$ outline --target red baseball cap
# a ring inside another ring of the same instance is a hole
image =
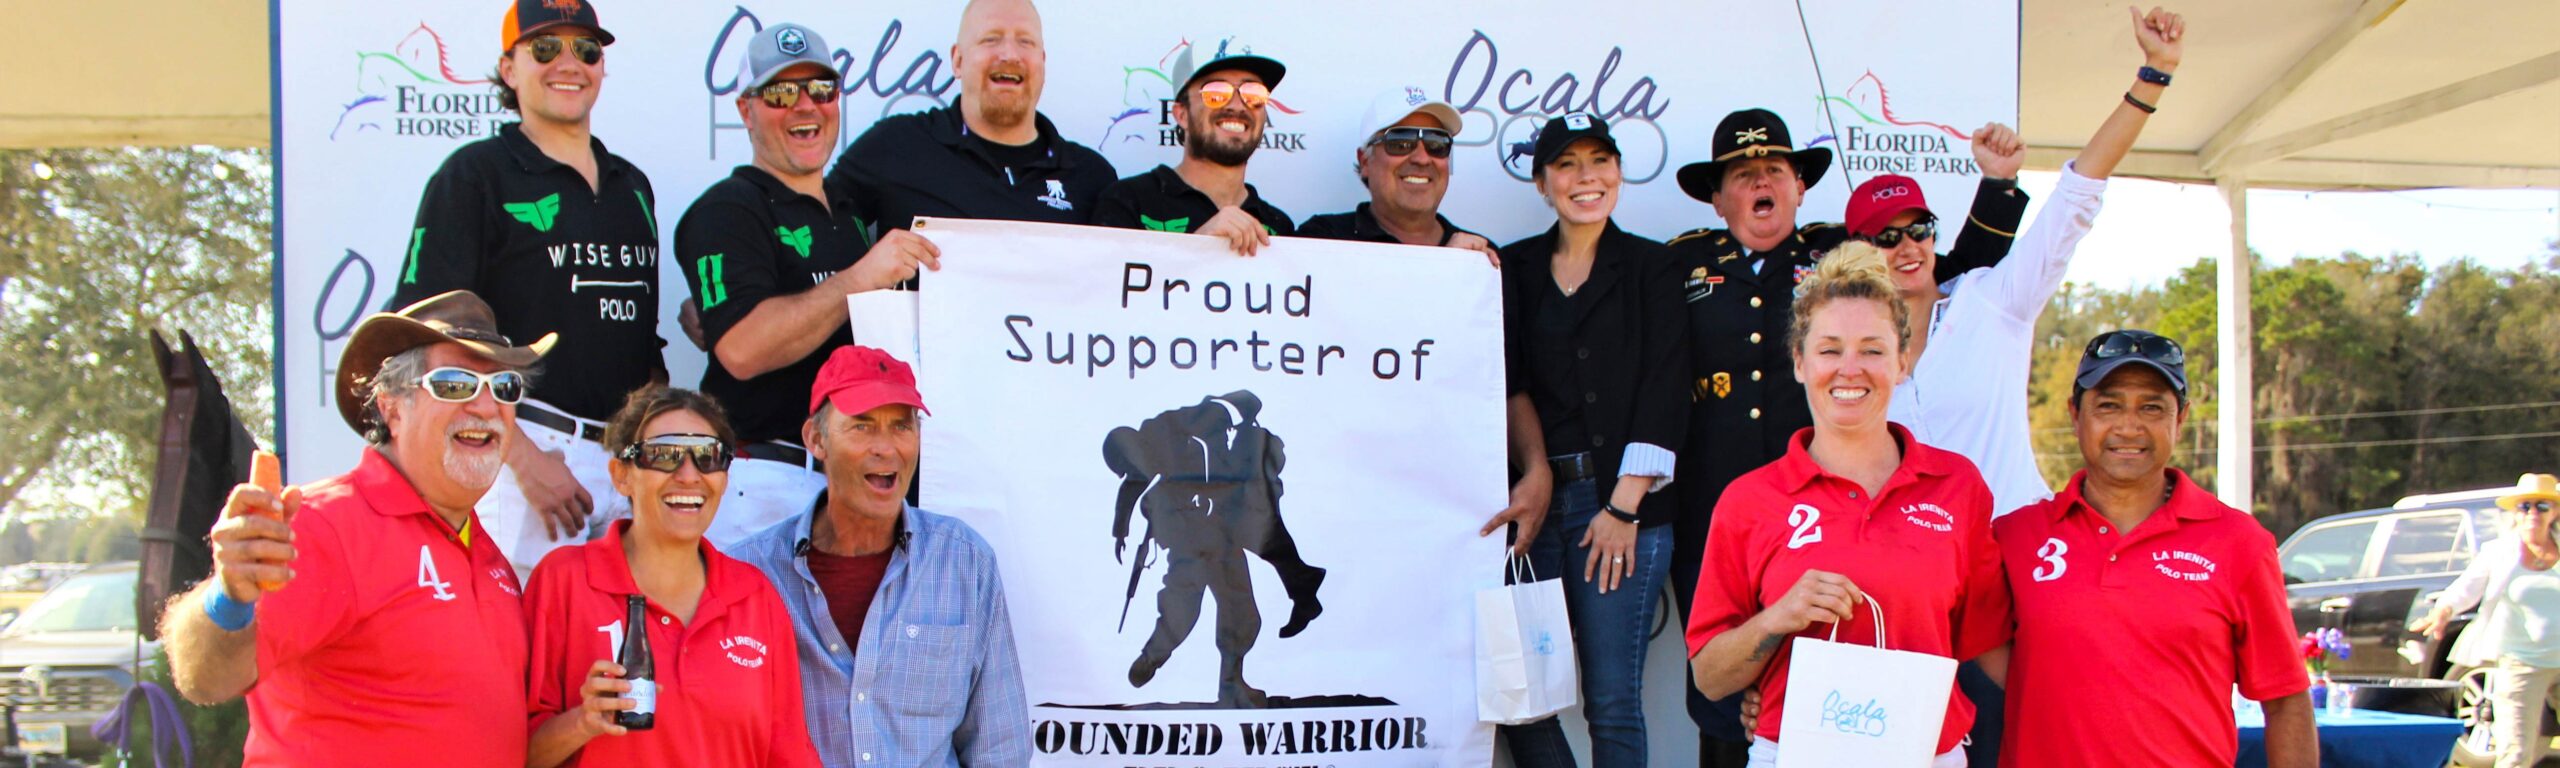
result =
[[[1900,175],[1883,175],[1872,178],[1858,186],[1850,195],[1845,215],[1845,223],[1851,235],[1870,236],[1881,232],[1896,215],[1908,210],[1930,212],[1920,186],[1913,178]]]
[[[929,415],[916,386],[916,380],[910,366],[880,349],[848,344],[833,351],[818,373],[812,388],[809,411],[813,415],[824,405],[832,402],[839,413],[850,415],[863,413],[883,405],[900,404],[910,405]]]

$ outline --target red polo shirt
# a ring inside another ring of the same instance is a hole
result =
[[[378,451],[366,450],[353,472],[304,486],[304,501],[294,521],[295,577],[287,589],[267,595],[257,603],[257,682],[247,695],[251,727],[244,754],[248,766],[518,766],[527,752],[520,710],[507,702],[522,701],[526,650],[518,583],[513,569],[487,536],[472,535],[467,543],[421,499],[407,479]]]
[[[2271,534],[2252,517],[2218,502],[2177,469],[2168,470],[2173,489],[2167,503],[2128,533],[2117,529],[2083,500],[2084,470],[2053,498],[2006,515],[1994,526],[2014,595],[2015,641],[2008,676],[2003,766],[2105,766],[2232,765],[2238,747],[2230,690],[2261,701],[2304,692],[2310,684],[2295,645],[2295,632]]]
[[[2008,620],[2007,595],[1990,529],[1992,497],[1976,468],[1962,456],[1918,443],[1899,423],[1889,427],[1905,454],[1880,495],[1870,496],[1855,483],[1821,469],[1807,453],[1813,429],[1798,430],[1785,456],[1730,483],[1715,508],[1686,639],[1693,657],[1716,635],[1737,627],[1782,598],[1809,569],[1844,574],[1883,608],[1889,649],[1969,659],[2001,643]],[[1758,685],[1764,704],[1755,735],[1774,741],[1779,739],[1793,643],[1790,639],[1767,665]],[[1952,690],[1937,751],[1956,748],[1973,721],[1973,707],[1960,691]],[[1863,610],[1837,633],[1841,642],[1867,643],[1876,636],[1872,618]],[[1817,623],[1794,636],[1828,640],[1832,626]]]
[[[794,630],[783,602],[760,570],[720,553],[706,540],[699,544],[708,581],[690,622],[681,622],[653,601],[646,608],[650,647],[658,679],[657,719],[653,730],[594,738],[564,765],[629,766],[782,766],[816,768],[820,765],[806,727]],[[627,596],[638,593],[621,542],[632,521],[615,522],[602,538],[548,554],[533,573],[524,621],[531,638],[528,720],[517,723],[518,733],[528,733],[554,715],[581,704],[580,689],[593,662],[616,657],[627,617]]]

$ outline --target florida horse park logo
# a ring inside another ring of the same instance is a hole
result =
[[[1968,175],[1980,173],[1970,153],[1971,133],[1942,122],[1906,117],[1895,111],[1888,85],[1871,70],[1861,75],[1842,95],[1823,97],[1818,104],[1843,124],[1841,133],[1820,135],[1805,144],[1809,148],[1829,143],[1838,146],[1844,169],[1873,174],[1905,174],[1938,173]]]
[[[336,106],[340,112],[327,137],[333,141],[373,134],[410,138],[432,138],[458,142],[493,136],[499,126],[514,119],[512,113],[500,103],[490,79],[468,77],[458,72],[446,40],[438,31],[422,22],[384,50],[356,50],[353,100]]]
[[[1116,144],[1143,143],[1161,147],[1181,147],[1182,131],[1172,118],[1172,108],[1181,85],[1193,75],[1198,64],[1229,55],[1232,46],[1237,54],[1251,54],[1251,47],[1236,45],[1234,38],[1221,39],[1211,54],[1197,56],[1197,47],[1185,37],[1155,59],[1151,65],[1121,67],[1121,108],[1113,114],[1096,149],[1105,150]],[[1260,150],[1297,152],[1306,150],[1306,133],[1279,131],[1281,117],[1297,117],[1304,112],[1289,105],[1276,93],[1265,108],[1266,126]],[[1151,133],[1142,119],[1152,114],[1156,119]]]

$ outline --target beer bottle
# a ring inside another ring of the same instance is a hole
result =
[[[657,698],[654,665],[647,634],[644,596],[635,594],[628,597],[626,622],[622,645],[618,652],[616,663],[624,668],[624,677],[632,689],[625,696],[634,702],[633,708],[616,713],[615,723],[632,731],[650,730],[654,726]]]

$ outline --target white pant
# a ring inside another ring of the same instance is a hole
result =
[[[1776,768],[1778,761],[1779,746],[1776,742],[1753,736],[1747,754],[1749,768]],[[1961,746],[1935,757],[1931,764],[1931,768],[1967,768],[1968,764],[1966,756]]]
[[[532,519],[532,512],[512,468],[502,469],[493,485],[476,507],[485,533],[498,545],[522,577],[528,577],[540,560],[556,548],[581,544],[588,540],[585,531],[570,531],[555,539],[548,536],[540,520]],[[616,519],[629,516],[630,504],[612,485],[608,468],[608,456],[601,445],[521,419],[517,423],[520,430],[539,450],[559,452],[576,480],[594,501],[589,521]]]
[[[2492,701],[2495,727],[2494,734],[2498,751],[2495,764],[2500,768],[2526,768],[2536,764],[2547,750],[2546,734],[2541,733],[2541,714],[2555,685],[2560,683],[2560,668],[2539,668],[2523,665],[2511,659],[2501,658],[2494,673],[2497,689]]]
[[[809,466],[752,458],[741,458],[731,463],[727,490],[704,537],[720,550],[730,551],[736,543],[781,521],[808,510],[826,487],[825,475]]]

